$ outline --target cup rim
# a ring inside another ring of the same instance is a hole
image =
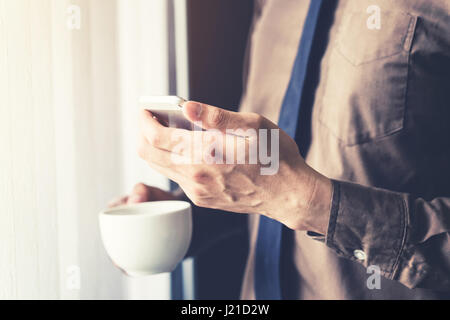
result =
[[[161,216],[166,215],[175,214],[191,209],[191,205],[188,201],[174,200],[168,200],[164,201],[156,201],[146,202],[128,205],[124,205],[116,207],[104,209],[99,214],[100,216],[111,217],[136,217]],[[137,209],[144,209],[147,207],[156,207],[160,204],[173,204],[173,202],[181,206],[173,210],[167,210],[155,213],[153,212],[132,212],[132,210]],[[126,213],[117,213],[124,210],[131,211]]]

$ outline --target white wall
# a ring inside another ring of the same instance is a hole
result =
[[[55,198],[55,164],[53,143],[54,129],[52,125],[45,125],[52,122],[53,112],[47,108],[40,109],[40,105],[51,105],[51,89],[49,85],[49,75],[46,71],[41,78],[32,77],[32,67],[45,69],[50,65],[49,52],[49,21],[40,23],[30,16],[30,4],[22,1],[9,1],[1,0],[0,6],[0,148],[0,268],[0,298],[29,298],[39,295],[47,297],[57,297],[59,293],[58,265],[57,256],[56,230],[57,216]],[[41,45],[31,41],[33,33],[41,31],[48,34]],[[46,192],[39,192],[40,185],[47,185]],[[42,12],[44,19],[49,17],[47,12]],[[23,28],[23,21],[27,21],[28,28]],[[39,165],[41,170],[35,170]],[[36,268],[29,268],[30,264]]]
[[[130,280],[121,275],[110,263],[103,249],[98,233],[97,214],[110,199],[129,190],[135,182],[142,181],[167,188],[167,180],[151,171],[136,155],[135,145],[137,101],[140,95],[166,94],[168,89],[166,27],[166,0],[0,0],[0,299],[32,298],[39,299],[169,298],[169,275],[164,275],[142,280]],[[79,6],[81,15],[81,26],[80,30],[68,28],[67,22],[71,15],[66,11],[72,5]],[[80,289],[76,288],[78,267],[80,271]]]
[[[120,55],[120,92],[121,118],[123,149],[122,155],[123,167],[123,179],[126,190],[130,190],[136,182],[141,182],[167,189],[169,187],[167,179],[153,171],[141,160],[136,157],[137,143],[137,121],[139,106],[139,97],[151,95],[168,95],[169,88],[168,61],[167,0],[118,0],[119,49]],[[170,274],[163,274],[151,277],[135,279],[127,278],[125,282],[128,298],[135,299],[170,299]]]

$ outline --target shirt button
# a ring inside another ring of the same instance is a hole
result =
[[[366,253],[364,251],[360,250],[354,250],[353,255],[354,253],[355,258],[361,261],[367,260],[366,259]]]

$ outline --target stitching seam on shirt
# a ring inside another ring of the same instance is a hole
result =
[[[318,120],[320,124],[326,128],[331,135],[332,136],[338,140],[342,146],[347,147],[351,147],[358,146],[369,143],[374,142],[376,142],[382,139],[393,135],[400,132],[404,129],[404,124],[403,124],[399,127],[389,130],[376,136],[370,137],[371,136],[365,137],[361,137],[361,135],[357,135],[355,139],[356,140],[358,141],[354,142],[348,142],[342,138],[337,135],[320,117]],[[404,119],[404,114],[403,117]]]
[[[402,209],[403,213],[402,218],[402,238],[398,252],[397,256],[393,265],[390,279],[393,280],[395,277],[398,270],[398,267],[400,262],[400,258],[403,253],[406,244],[407,234],[407,227],[409,223],[408,215],[408,211],[406,203],[404,199],[402,199],[401,204]]]
[[[385,56],[375,58],[362,62],[355,62],[351,61],[351,58],[347,57],[348,56],[344,53],[343,53],[341,48],[339,47],[335,47],[336,51],[349,63],[353,66],[356,67],[377,62],[381,60],[393,57],[398,55],[404,52],[404,43],[403,45],[404,40],[402,40],[402,44],[400,49],[394,53],[389,54]]]
[[[336,187],[335,186],[334,182],[331,179],[332,189],[332,190],[330,202],[330,208],[329,215],[327,223],[328,228],[327,229],[325,233],[324,238],[325,242],[326,242],[328,237],[329,229],[330,224],[333,213],[333,201]]]
[[[329,227],[327,231],[326,239],[326,243],[332,247],[337,249],[340,251],[335,245],[333,240],[337,222],[337,218],[340,208],[340,203],[341,199],[340,192],[340,183],[336,181],[332,180],[334,188],[333,189],[333,198],[331,206],[331,212],[329,220]]]
[[[418,17],[415,17],[410,15],[411,19],[408,27],[408,31],[403,41],[403,50],[407,52],[408,54],[411,50],[412,46],[415,35],[416,28],[418,19]]]
[[[406,127],[408,107],[408,95],[410,88],[411,75],[412,63],[411,53],[408,54],[407,66],[407,70],[406,83],[404,93],[404,97],[403,102],[404,100],[403,111],[403,125],[404,129]]]

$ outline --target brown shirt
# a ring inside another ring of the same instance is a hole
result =
[[[450,4],[450,0],[339,0],[326,41],[326,48],[319,67],[311,120],[311,143],[305,158],[310,166],[334,180],[333,201],[327,235],[323,236],[294,231],[284,244],[287,249],[283,265],[294,265],[293,271],[286,266],[284,287],[287,298],[314,299],[393,299],[450,298]],[[259,0],[257,4],[253,32],[250,39],[249,70],[246,89],[240,110],[257,112],[276,122],[289,80],[309,2],[305,0]],[[242,289],[242,298],[253,299],[254,250],[257,233],[258,217],[252,216],[250,220],[250,252]],[[380,28],[369,28],[367,22],[379,10]],[[382,275],[379,285],[373,275],[378,269]]]

